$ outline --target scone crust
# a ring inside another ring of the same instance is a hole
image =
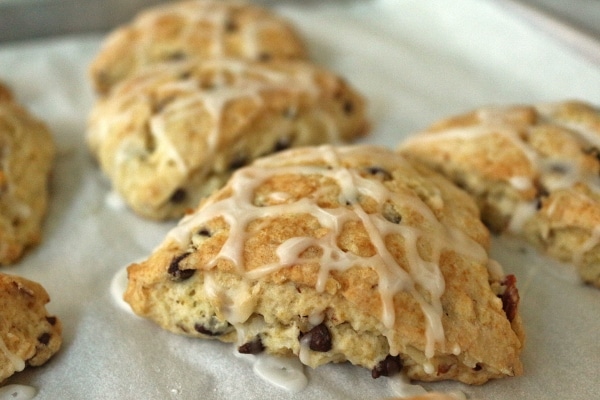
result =
[[[106,39],[101,49],[91,64],[89,71],[94,88],[99,94],[105,94],[118,82],[144,68],[161,62],[191,58],[235,57],[255,61],[259,60],[266,61],[277,59],[304,59],[308,55],[305,46],[300,36],[290,22],[264,8],[244,2],[200,0],[177,2],[148,9],[142,12],[129,23],[112,32]]]
[[[566,101],[552,104],[501,106],[484,108],[437,122],[427,130],[417,134],[400,145],[400,151],[404,154],[425,163],[441,172],[473,195],[480,206],[483,220],[495,231],[519,235],[560,260],[574,263],[584,281],[600,287],[600,143],[600,109],[590,104],[579,101]]]
[[[487,248],[490,236],[479,220],[477,207],[469,197],[444,178],[421,165],[411,163],[391,151],[374,146],[324,147],[296,148],[261,160],[235,173],[228,185],[204,201],[195,212],[184,218],[148,260],[128,267],[129,284],[124,297],[136,313],[178,334],[217,339],[253,349],[256,341],[270,353],[299,356],[302,362],[313,367],[329,362],[350,362],[373,370],[374,376],[385,375],[386,360],[399,361],[410,378],[429,381],[451,379],[477,385],[493,378],[518,375],[523,371],[519,356],[524,338],[517,305],[519,296],[505,296],[508,286],[515,295],[516,287],[488,269]],[[324,334],[331,347],[313,348],[312,337]],[[431,262],[432,269],[422,277],[422,262]]]
[[[330,71],[302,61],[276,61],[266,63],[219,59],[202,62],[182,62],[166,64],[124,82],[108,96],[100,100],[91,112],[88,133],[89,147],[116,190],[137,214],[154,219],[181,217],[187,209],[194,208],[202,198],[224,184],[232,171],[256,158],[289,147],[352,140],[367,133],[366,104],[362,96],[343,79]]]
[[[0,383],[10,376],[28,366],[40,366],[50,359],[60,348],[62,341],[62,326],[59,319],[48,313],[45,306],[50,300],[47,292],[40,284],[17,276],[0,273]]]
[[[12,264],[20,259],[27,248],[39,243],[41,239],[42,225],[48,204],[48,182],[52,167],[55,151],[54,142],[50,132],[46,125],[14,100],[9,89],[0,85],[0,255],[0,265]]]

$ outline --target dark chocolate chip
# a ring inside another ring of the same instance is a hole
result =
[[[382,216],[388,221],[395,224],[400,224],[402,220],[402,217],[398,211],[394,208],[392,204],[388,203],[387,202],[384,206],[383,205]]]
[[[265,62],[270,60],[272,56],[271,54],[266,52],[259,53],[258,60],[261,61]]]
[[[248,163],[248,158],[245,156],[239,154],[233,158],[230,162],[228,166],[229,170],[234,170],[242,167]]]
[[[346,100],[348,101],[345,101],[343,106],[343,110],[346,115],[349,115],[353,113],[354,111],[354,105],[350,100]]]
[[[311,350],[319,352],[326,352],[332,349],[332,342],[331,335],[327,327],[323,323],[316,326],[302,336],[302,339],[308,341],[309,347]],[[308,339],[303,339],[306,337]]]
[[[287,137],[283,137],[278,139],[274,146],[274,151],[277,152],[285,150],[291,147],[291,139]]]
[[[265,348],[259,336],[257,338],[238,347],[238,352],[244,354],[258,354],[264,351]]]
[[[179,188],[172,193],[172,194],[169,200],[172,203],[178,204],[183,202],[186,198],[187,197],[187,193],[185,189]]]
[[[232,33],[236,32],[239,28],[237,23],[233,20],[230,19],[226,20],[226,21],[224,26],[227,33]]]
[[[210,238],[212,235],[212,233],[206,228],[202,228],[196,233],[201,236],[208,237]]]
[[[179,263],[184,259],[192,253],[184,253],[180,255],[173,258],[168,268],[167,272],[171,275],[171,279],[175,281],[181,281],[186,280],[193,276],[196,270],[192,269],[187,269],[181,270],[179,267]]]
[[[44,345],[48,345],[49,341],[50,341],[51,335],[48,333],[44,333],[37,338],[38,342]]]
[[[392,180],[392,176],[390,172],[385,169],[381,167],[375,166],[371,166],[373,167],[367,167],[366,170],[368,173],[377,177],[384,181],[387,181]]]
[[[56,324],[57,320],[58,319],[54,316],[47,316],[46,319],[49,324],[53,326]]]
[[[204,325],[197,323],[194,325],[194,329],[199,333],[210,336],[217,336],[221,334],[220,332],[216,332],[212,331],[204,326]]]
[[[186,53],[180,50],[181,51],[176,51],[168,55],[167,59],[172,61],[176,61],[183,60],[188,57],[187,56]]]
[[[483,367],[482,366],[480,363],[477,363],[474,368],[471,368],[475,371],[479,371],[482,370]]]
[[[372,370],[372,376],[375,380],[381,376],[391,376],[400,372],[403,366],[402,361],[399,356],[388,355],[388,356],[377,364]]]
[[[505,287],[505,291],[500,297],[502,301],[504,311],[509,321],[512,322],[516,316],[519,302],[520,298],[516,284],[516,277],[513,275],[507,275],[502,283]]]

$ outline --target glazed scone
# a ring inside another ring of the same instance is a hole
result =
[[[40,284],[21,277],[0,273],[0,383],[16,372],[22,371],[26,366],[40,366],[52,357],[60,348],[62,341],[62,327],[59,319],[48,313],[45,307],[50,300],[46,291]]]
[[[12,264],[20,259],[26,249],[40,242],[42,234],[42,224],[48,207],[48,183],[55,152],[54,141],[46,125],[14,100],[9,89],[0,85],[0,265]]]
[[[263,351],[282,356],[298,356],[301,362],[314,368],[325,363],[346,361],[370,369],[374,378],[404,371],[409,378],[429,381],[453,379],[476,385],[491,379],[522,374],[519,357],[524,339],[518,308],[518,293],[513,276],[503,277],[497,264],[488,258],[489,233],[480,221],[475,203],[445,178],[420,165],[413,165],[389,149],[364,145],[336,147],[327,146],[292,149],[260,159],[236,172],[226,186],[202,202],[194,213],[187,215],[148,259],[128,267],[128,286],[124,297],[135,313],[174,333],[237,343],[239,352],[252,353]]]
[[[150,65],[166,61],[193,58],[236,57],[255,61],[260,60],[265,61],[275,59],[302,59],[307,57],[307,52],[302,39],[290,22],[267,9],[244,2],[200,0],[194,1],[175,2],[158,6],[142,12],[129,23],[113,31],[106,39],[97,55],[90,65],[90,76],[95,90],[101,94],[105,94],[119,81]]]
[[[340,77],[330,71],[302,61],[274,61],[269,63],[251,62],[229,59],[219,59],[199,63],[190,61],[165,64],[123,82],[95,105],[90,116],[88,135],[89,147],[116,190],[137,214],[154,219],[181,217],[187,209],[194,208],[202,198],[224,184],[232,171],[258,157],[289,147],[351,140],[367,133],[366,104],[361,95]]]
[[[519,235],[554,257],[575,264],[583,280],[600,288],[600,110],[592,105],[577,101],[529,106],[525,105],[482,108],[466,114],[442,120],[423,132],[416,134],[399,146],[404,154],[421,161],[438,170],[472,194],[479,205],[485,223],[495,231]]]

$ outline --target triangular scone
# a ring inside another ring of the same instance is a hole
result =
[[[0,383],[5,379],[28,366],[40,366],[53,356],[60,348],[62,341],[62,327],[60,321],[54,316],[48,313],[45,306],[50,300],[46,290],[39,284],[21,277],[10,275],[0,274]]]
[[[237,342],[243,352],[267,351],[278,355],[297,355],[304,364],[314,367],[325,363],[347,361],[371,369],[374,377],[390,374],[402,368],[411,378],[429,381],[453,379],[478,385],[490,379],[521,374],[520,355],[523,337],[518,309],[518,295],[513,276],[505,278],[487,254],[489,234],[480,221],[474,201],[446,179],[423,166],[413,165],[394,152],[379,147],[357,145],[337,148],[329,146],[293,149],[258,161],[236,172],[226,186],[203,202],[195,212],[185,217],[146,261],[128,267],[129,284],[124,297],[136,314],[153,320],[162,327],[179,334]]]
[[[55,146],[50,131],[44,123],[30,113],[13,99],[10,89],[0,84],[0,265],[11,264],[19,260],[28,247],[38,244],[41,240],[42,224],[48,205],[48,191],[49,179],[55,154]]]
[[[519,235],[559,259],[575,263],[583,280],[600,288],[600,110],[583,102],[572,101],[532,106],[521,105],[484,108],[440,121],[425,131],[417,134],[401,144],[400,150],[406,155],[419,160],[439,171],[472,194],[480,206],[483,220],[494,230]]]
[[[277,59],[303,59],[307,57],[307,52],[302,39],[290,22],[267,9],[247,2],[201,0],[174,2],[153,7],[143,11],[131,21],[112,32],[106,39],[101,49],[90,66],[90,76],[95,90],[101,94],[107,94],[117,83],[147,66],[167,61],[197,58],[233,57],[254,61],[265,61]]]
[[[266,63],[219,59],[200,63],[189,61],[157,66],[124,82],[97,103],[91,113],[88,134],[89,146],[117,191],[134,211],[143,216],[156,219],[181,217],[187,209],[196,207],[200,199],[224,184],[232,171],[258,157],[290,147],[337,142],[350,141],[367,132],[366,105],[362,96],[343,79],[330,71],[302,61],[283,61]]]

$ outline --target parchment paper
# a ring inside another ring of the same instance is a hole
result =
[[[52,181],[52,199],[42,244],[29,253],[17,266],[2,270],[41,282],[52,296],[49,307],[64,323],[64,347],[47,365],[17,373],[7,383],[35,386],[39,399],[263,399],[267,398],[382,399],[393,395],[387,378],[372,379],[368,370],[344,364],[304,369],[310,382],[305,390],[295,395],[264,382],[253,373],[250,364],[235,357],[231,345],[176,336],[130,314],[116,303],[110,293],[111,278],[125,265],[148,254],[175,223],[151,223],[107,202],[110,186],[88,154],[84,144],[86,118],[94,100],[86,75],[87,66],[98,49],[104,33],[3,44],[0,48],[0,78],[11,86],[19,100],[50,125],[60,149]],[[357,1],[305,1],[275,3],[275,9],[293,20],[305,37],[316,61],[342,74],[368,97],[374,130],[366,142],[395,147],[402,138],[442,117],[490,104],[531,103],[577,98],[600,104],[600,68],[492,1],[474,0],[387,0]],[[509,273],[516,273],[522,297],[522,312],[528,337],[523,357],[526,372],[522,377],[499,380],[477,387],[448,382],[422,385],[429,390],[461,390],[471,399],[590,399],[598,397],[598,366],[600,362],[600,290],[580,285],[571,268],[550,263],[516,240],[494,242],[494,255]]]

